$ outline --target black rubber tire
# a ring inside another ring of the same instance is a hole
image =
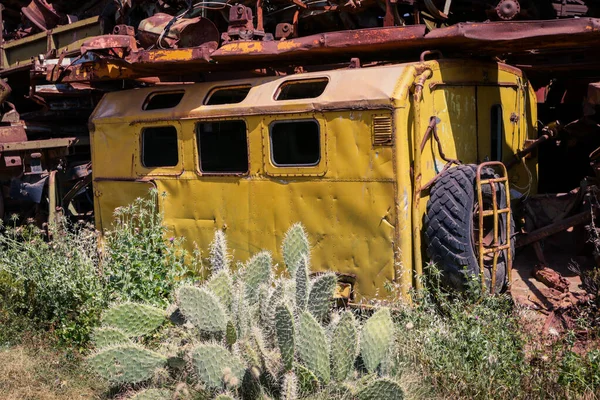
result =
[[[474,208],[477,204],[476,177],[476,165],[461,165],[450,169],[438,178],[431,189],[425,219],[427,251],[430,258],[442,272],[443,283],[462,292],[465,288],[465,284],[469,278],[466,274],[479,277],[480,271],[476,248],[476,241],[474,227]],[[508,251],[505,250],[499,257],[497,266],[495,290],[497,294],[507,287],[507,261]],[[503,184],[496,184],[499,208],[505,208],[508,201],[507,194]],[[506,241],[506,214],[500,214],[500,233],[502,242]],[[493,169],[485,167],[482,172],[482,179],[497,177]],[[483,201],[491,200],[491,185],[483,185]],[[491,265],[485,268],[486,285],[489,291],[491,285]],[[511,240],[511,254],[514,255],[514,234]],[[515,226],[512,219],[511,226]]]

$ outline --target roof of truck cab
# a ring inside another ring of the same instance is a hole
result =
[[[93,123],[127,123],[169,121],[175,119],[223,118],[243,115],[260,115],[339,110],[391,109],[405,106],[408,101],[407,96],[414,79],[416,67],[426,65],[433,70],[439,70],[440,67],[465,69],[465,60],[435,60],[424,63],[408,63],[359,68],[339,69],[282,76],[265,77],[189,84],[161,85],[115,92],[106,94],[96,108],[91,117]],[[308,81],[324,78],[328,80],[326,88],[319,97],[294,100],[276,100],[275,96],[282,85],[291,81]],[[251,89],[244,100],[236,104],[206,105],[202,104],[213,89],[250,85]],[[152,110],[142,110],[148,98],[158,93],[177,92],[184,91],[182,99],[175,107]],[[519,70],[502,64],[468,61],[469,65],[498,65],[514,75],[521,75]]]

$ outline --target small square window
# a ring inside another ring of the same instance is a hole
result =
[[[181,101],[184,95],[184,91],[176,91],[178,92],[151,93],[146,99],[142,108],[146,111],[161,109],[167,109],[176,107]]]
[[[277,100],[292,100],[314,98],[321,96],[325,90],[325,89],[328,84],[328,78],[321,78],[319,79],[294,80],[285,82],[279,88],[275,98]]]
[[[271,153],[273,163],[277,166],[313,166],[318,164],[320,160],[320,132],[319,123],[315,120],[296,120],[294,121],[282,121],[274,122],[271,126]]]
[[[212,90],[208,95],[204,103],[206,105],[215,105],[232,104],[236,104],[242,102],[247,96],[252,86],[247,86],[228,87],[222,88],[217,88]]]
[[[171,126],[166,126],[162,127],[152,127],[144,128],[142,132],[142,163],[144,167],[172,167],[178,165],[178,146],[177,131],[175,127]]]
[[[246,125],[244,121],[240,120],[233,120],[231,121],[203,122],[197,124],[197,131],[198,151],[200,155],[200,167],[202,172],[207,173],[244,173],[248,172],[248,154]]]

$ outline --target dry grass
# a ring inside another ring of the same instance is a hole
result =
[[[101,394],[106,392],[106,387],[101,383],[92,380],[81,365],[81,361],[63,352],[59,352],[39,343],[28,343],[7,348],[0,348],[0,400],[46,400],[97,399],[101,398]]]

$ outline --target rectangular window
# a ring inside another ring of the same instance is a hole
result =
[[[502,107],[501,105],[493,105],[491,108],[490,120],[491,130],[491,161],[502,161],[503,128]]]
[[[320,130],[319,123],[315,120],[277,121],[272,123],[270,128],[271,150],[271,155],[274,165],[279,166],[313,166],[318,164],[320,160]]]
[[[328,83],[328,78],[319,78],[321,79],[303,80],[295,80],[284,82],[280,87],[275,97],[276,100],[292,100],[314,98],[318,97],[322,95]]]
[[[152,127],[144,128],[142,132],[142,162],[143,166],[148,168],[157,167],[172,167],[178,165],[178,148],[177,129],[172,126],[164,126],[162,127]]]
[[[185,91],[178,91],[174,92],[151,93],[146,99],[142,108],[147,111],[161,109],[167,109],[172,108],[178,105],[181,101],[184,95]]]
[[[247,173],[249,168],[248,161],[247,134],[245,121],[239,120],[234,120],[232,121],[203,122],[197,124],[197,134],[198,150],[200,157],[200,167],[202,172],[207,173]]]
[[[242,102],[247,96],[251,88],[252,87],[248,85],[246,86],[230,87],[213,89],[208,95],[204,103],[206,105],[213,105],[234,104]]]

